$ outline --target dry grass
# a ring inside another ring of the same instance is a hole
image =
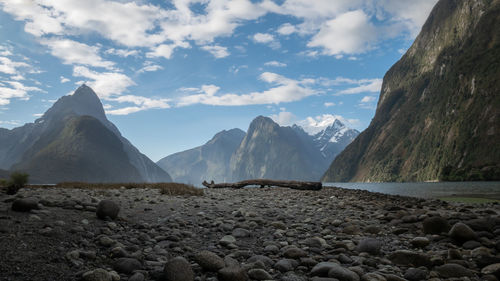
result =
[[[29,187],[47,187],[66,188],[89,189],[119,189],[123,187],[126,189],[143,188],[159,189],[161,194],[173,196],[178,195],[198,196],[202,196],[204,193],[202,189],[194,187],[195,186],[179,183],[97,183],[75,182],[63,182],[55,185],[47,186],[42,185],[34,186]]]

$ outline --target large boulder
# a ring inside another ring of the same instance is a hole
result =
[[[170,260],[165,264],[164,271],[164,281],[194,281],[194,273],[192,268],[189,262],[184,258],[179,256],[174,258]]]
[[[99,219],[106,219],[106,217],[108,217],[112,219],[116,219],[120,210],[120,206],[116,203],[114,201],[108,200],[103,200],[99,202],[99,203],[96,210],[96,214]]]
[[[21,199],[17,199],[13,201],[11,208],[13,211],[22,212],[28,212],[34,209],[39,209],[37,200],[32,198],[23,198]]]
[[[449,236],[453,239],[457,241],[462,243],[470,240],[474,240],[477,239],[477,234],[467,225],[463,223],[459,222],[454,225],[453,226],[449,232]]]
[[[438,216],[434,216],[425,219],[422,224],[423,226],[423,232],[426,234],[439,234],[448,232],[450,229],[450,225],[446,219],[442,217]]]

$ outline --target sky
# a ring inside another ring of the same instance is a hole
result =
[[[367,127],[374,115],[384,74],[410,47],[437,0],[171,0],[167,1],[125,0],[0,0],[0,127],[13,128],[36,120],[60,97],[72,93],[82,82],[93,88],[102,101],[108,117],[139,150],[155,161],[168,155],[203,144],[219,131],[234,128],[246,130],[253,119],[260,115],[267,116],[284,126],[296,123],[311,131],[339,119],[347,125],[361,131]]]

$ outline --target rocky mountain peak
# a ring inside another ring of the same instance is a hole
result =
[[[60,118],[67,115],[88,115],[93,117],[106,124],[107,120],[103,106],[98,96],[91,88],[84,84],[83,84],[71,95],[64,96],[57,100],[51,108],[45,113],[41,119],[37,120],[38,123],[42,120],[48,120],[54,118]]]

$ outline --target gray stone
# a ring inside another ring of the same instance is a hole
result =
[[[143,281],[145,280],[145,276],[142,273],[138,272],[134,274],[127,280],[130,281]]]
[[[448,232],[450,230],[450,226],[447,220],[442,217],[438,216],[433,216],[435,217],[430,217],[425,219],[423,222],[423,232],[426,234],[440,234],[444,232]]]
[[[361,280],[364,281],[387,281],[387,280],[383,275],[373,272],[369,273],[367,273],[362,276]]]
[[[415,237],[409,242],[411,243],[413,247],[418,248],[424,248],[430,244],[430,240],[425,237]]]
[[[360,252],[365,252],[374,255],[379,255],[382,244],[380,240],[373,238],[367,238],[360,241],[357,247],[357,251]]]
[[[404,275],[404,278],[410,281],[413,281],[426,280],[428,272],[425,270],[420,269],[416,268],[411,268],[407,270]]]
[[[112,219],[116,219],[120,210],[120,208],[118,204],[113,201],[109,200],[104,200],[100,201],[97,207],[96,214],[99,219],[104,219],[108,217]]]
[[[82,281],[111,281],[113,280],[112,277],[110,273],[103,269],[96,269],[91,271],[85,272],[82,276]]]
[[[219,281],[245,281],[249,280],[245,270],[244,269],[239,267],[232,266],[230,267],[225,267],[218,271],[218,277]]]
[[[431,264],[431,260],[429,256],[425,254],[421,253],[414,252],[406,250],[397,250],[389,255],[388,258],[394,263],[400,265],[407,265],[419,267],[420,266],[430,266]]]
[[[453,226],[449,232],[449,236],[453,239],[459,242],[464,242],[477,239],[477,235],[470,227],[463,223],[459,223],[454,224]]]
[[[481,270],[481,273],[486,275],[490,274],[494,275],[498,278],[500,278],[500,263],[495,263],[497,264],[492,264],[485,267]]]
[[[249,277],[256,280],[268,280],[272,279],[272,276],[266,271],[262,269],[258,268],[259,269],[250,269],[248,272]]]
[[[292,271],[294,267],[292,261],[294,261],[295,260],[286,259],[282,259],[277,262],[276,263],[274,267],[281,272],[285,272]]]
[[[114,262],[113,267],[117,272],[126,274],[130,274],[134,272],[135,270],[139,270],[143,268],[141,264],[137,259],[131,258],[120,258]]]
[[[227,245],[235,243],[236,241],[235,237],[230,235],[225,235],[227,236],[223,236],[219,241],[220,244],[224,246],[228,246]]]
[[[266,269],[273,266],[274,265],[274,261],[268,257],[263,255],[254,255],[247,260],[248,263],[255,263],[259,262],[263,264]]]
[[[194,273],[190,264],[185,258],[181,257],[176,257],[166,262],[164,269],[164,281],[194,281]]]
[[[467,277],[472,277],[473,275],[472,271],[466,268],[461,265],[452,263],[449,263],[444,265],[436,267],[434,270],[438,272],[439,276],[444,278]]]
[[[286,258],[290,258],[295,259],[307,256],[307,254],[304,250],[294,247],[290,247],[283,252],[283,254]]]
[[[249,237],[251,234],[251,232],[245,229],[241,228],[237,228],[232,231],[232,236],[236,237],[234,238],[238,238]]]
[[[348,269],[343,267],[340,265],[335,264],[335,266],[330,269],[328,273],[328,277],[339,279],[341,281],[359,281],[360,279],[358,275],[354,272]]]
[[[312,268],[311,272],[311,276],[314,276],[327,277],[330,270],[331,269],[337,266],[338,266],[338,264],[331,262],[320,262]]]
[[[23,198],[21,199],[17,199],[13,201],[11,208],[13,211],[22,212],[28,212],[35,209],[39,209],[37,200],[32,198]]]
[[[209,271],[216,272],[221,269],[225,266],[225,263],[223,259],[214,253],[209,251],[201,251],[194,256],[194,260],[205,270]]]

